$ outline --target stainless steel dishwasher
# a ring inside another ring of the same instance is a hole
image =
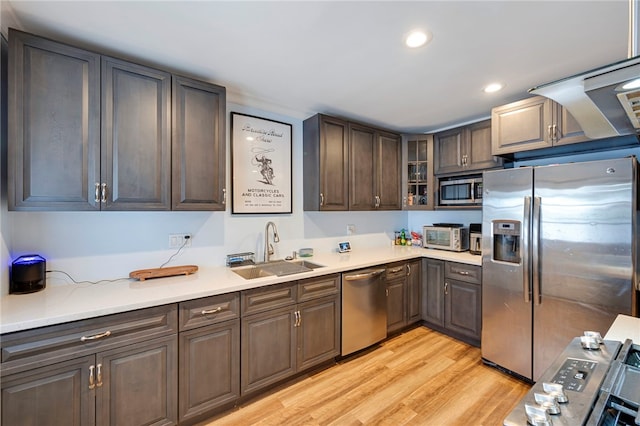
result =
[[[386,338],[387,334],[387,325],[386,294],[384,274],[385,268],[371,268],[342,274],[342,327],[341,356],[347,355],[376,343]]]

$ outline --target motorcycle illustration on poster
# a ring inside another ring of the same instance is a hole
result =
[[[284,123],[253,116],[232,112],[231,116],[232,138],[232,213],[237,214],[292,213],[292,165],[291,140],[292,128],[291,124]]]

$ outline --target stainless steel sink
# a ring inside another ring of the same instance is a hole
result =
[[[310,271],[324,266],[305,260],[289,261],[281,260],[277,260],[246,267],[234,268],[233,272],[246,279],[252,279],[270,276],[283,276],[296,274]]]

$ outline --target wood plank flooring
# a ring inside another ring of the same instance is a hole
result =
[[[502,421],[531,386],[481,363],[481,350],[424,327],[417,327],[386,341],[374,349],[357,356],[341,360],[337,365],[323,371],[301,377],[285,384],[233,411],[204,423],[199,426],[254,425],[298,425],[302,426],[335,425],[501,425]]]

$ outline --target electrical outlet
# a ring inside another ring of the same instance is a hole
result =
[[[191,234],[187,233],[182,233],[180,234],[169,234],[169,248],[177,248],[186,247],[190,247],[192,238]]]
[[[355,234],[356,230],[356,228],[354,224],[348,224],[347,227],[347,235],[351,235]]]

